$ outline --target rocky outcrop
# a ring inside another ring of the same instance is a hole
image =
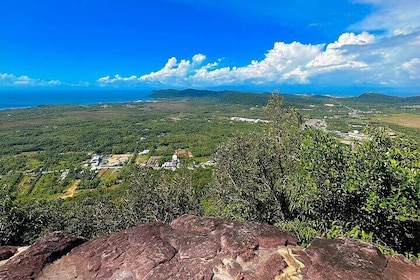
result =
[[[343,279],[420,279],[420,266],[401,257],[385,257],[375,247],[354,239],[337,239],[333,240],[315,239],[312,245],[305,249],[296,245],[297,240],[294,236],[275,227],[255,222],[235,222],[214,218],[202,218],[194,216],[181,216],[169,225],[157,222],[146,224],[117,233],[93,239],[81,245],[84,240],[75,238],[80,245],[64,255],[72,246],[64,248],[60,245],[51,245],[68,243],[70,236],[57,233],[39,239],[26,251],[0,267],[0,279],[188,279]]]
[[[420,266],[416,263],[400,257],[385,257],[379,250],[373,246],[356,239],[342,238],[331,240],[320,238],[316,238],[307,249],[298,253],[299,257],[305,265],[303,272],[305,279],[363,279],[367,280],[398,279],[420,279]]]
[[[65,234],[61,232],[54,232],[36,240],[29,248],[10,259],[10,260],[0,267],[0,279],[14,280],[29,279],[36,279],[40,274],[45,266],[52,263],[66,254],[76,247],[87,241],[85,238]]]

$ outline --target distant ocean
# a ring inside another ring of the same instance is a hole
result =
[[[143,101],[149,101],[153,99],[147,96],[152,93],[150,91],[132,91],[128,90],[124,91],[96,90],[47,90],[43,91],[39,90],[15,90],[11,91],[5,90],[0,90],[0,110],[41,106],[42,105],[84,105],[101,104]]]

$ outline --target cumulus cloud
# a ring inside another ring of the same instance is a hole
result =
[[[369,67],[365,61],[359,59],[359,53],[356,51],[351,51],[346,47],[351,46],[358,46],[372,44],[375,42],[375,36],[366,32],[357,35],[353,33],[345,33],[340,36],[337,41],[334,42],[327,45],[325,51],[319,54],[312,60],[305,65],[305,70],[308,76],[313,76],[319,73],[331,72],[342,69],[357,69],[361,70]]]
[[[122,82],[122,83],[136,82],[138,79],[138,77],[134,75],[133,75],[129,77],[122,77],[121,75],[117,74],[112,78],[109,76],[102,77],[98,79],[98,83],[104,85],[108,84],[112,84]]]
[[[15,86],[17,87],[22,86],[20,87],[45,86],[45,87],[52,86],[57,86],[62,85],[62,82],[58,80],[52,80],[46,81],[44,80],[31,78],[25,75],[19,76],[15,76],[14,74],[4,73],[0,73],[0,86],[4,86],[11,87]]]
[[[420,44],[420,31],[408,34],[385,37],[379,37],[367,32],[357,34],[350,32],[340,35],[336,41],[328,43],[315,45],[296,42],[287,43],[283,42],[275,42],[273,48],[267,51],[263,59],[259,60],[252,60],[245,66],[232,66],[220,65],[224,59],[207,62],[207,57],[202,54],[196,54],[190,59],[183,59],[179,61],[176,57],[169,58],[162,69],[144,75],[123,77],[118,74],[113,77],[107,76],[97,79],[98,85],[117,85],[142,84],[158,86],[179,87],[253,86],[271,87],[286,84],[310,84],[328,86],[373,85],[409,86],[414,87],[419,86],[420,59],[418,51]]]
[[[357,35],[353,33],[345,33],[339,36],[338,40],[333,43],[330,43],[327,47],[327,49],[336,49],[346,45],[361,45],[370,44],[374,43],[375,39],[375,36],[364,31],[360,34]]]
[[[314,45],[297,42],[288,43],[282,42],[276,42],[272,49],[268,50],[262,60],[251,60],[249,64],[244,66],[218,66],[222,59],[213,62],[205,63],[206,56],[202,54],[196,54],[189,60],[185,59],[179,60],[175,57],[169,58],[162,69],[140,76],[123,77],[118,74],[113,77],[107,76],[101,77],[96,81],[101,85],[124,84],[135,84],[144,83],[156,85],[175,86],[207,86],[240,85],[246,84],[259,85],[290,83],[311,83],[311,78],[320,73],[335,71],[339,69],[363,69],[369,66],[363,61],[358,60],[359,55],[356,51],[345,48],[349,46],[360,46],[374,43],[376,38],[372,35],[365,32],[360,34],[348,33],[342,34],[337,41],[327,44]]]
[[[183,59],[179,61],[176,57],[170,57],[162,69],[139,76],[122,77],[118,74],[113,77],[106,76],[96,80],[100,85],[119,84],[142,84],[187,87],[199,86],[203,87],[220,86],[262,85],[267,87],[285,84],[309,84],[331,86],[370,85],[386,85],[400,87],[419,87],[420,57],[420,15],[418,11],[420,5],[417,0],[353,0],[354,3],[370,5],[373,13],[348,28],[360,33],[347,32],[340,35],[336,41],[317,45],[305,44],[298,42],[275,42],[273,47],[266,52],[264,58],[260,60],[252,60],[246,65],[237,66],[224,64],[221,59],[209,62],[204,54],[196,54],[190,59]]]
[[[192,59],[193,63],[199,64],[203,62],[206,58],[206,56],[202,54],[197,54],[195,55],[194,55]]]
[[[162,83],[164,84],[169,82],[176,83],[180,80],[188,77],[194,69],[204,58],[201,58],[200,55],[194,55],[193,60],[192,58],[193,63],[189,60],[182,60],[178,62],[177,58],[173,57],[170,58],[165,65],[161,70],[154,72],[149,73],[151,74],[144,75],[139,78],[139,81],[142,81],[158,83]]]

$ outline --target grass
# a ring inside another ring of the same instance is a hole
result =
[[[102,169],[100,172],[101,184],[102,186],[109,187],[113,186],[118,178],[120,172],[115,169]]]
[[[28,175],[25,175],[19,183],[18,186],[18,191],[19,195],[27,195],[30,190],[30,180],[34,178],[33,177]]]
[[[414,128],[420,128],[420,115],[416,114],[404,113],[399,114],[381,115],[376,115],[374,119],[382,122],[385,123],[395,124],[400,126]]]
[[[150,156],[148,155],[138,155],[136,158],[136,164],[143,164],[147,163],[148,160]]]

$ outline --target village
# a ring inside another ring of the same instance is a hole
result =
[[[184,166],[183,162],[194,157],[191,151],[179,148],[180,149],[175,150],[169,161],[163,161],[164,156],[160,155],[149,155],[151,151],[147,149],[137,153],[138,154],[131,153],[107,155],[92,154],[89,162],[85,162],[83,166],[86,168],[90,168],[90,171],[98,172],[99,170],[106,169],[120,169],[127,163],[132,161],[142,167],[147,167],[152,168],[155,170],[165,169],[174,171],[183,167],[193,170],[196,168],[207,168],[215,164],[214,160],[209,160],[205,162],[199,162],[193,161],[188,166]]]
[[[327,129],[328,128],[327,121],[328,117],[325,115],[323,119],[312,118],[308,120],[303,123],[303,127],[310,127],[331,133],[341,140],[345,143],[349,143],[352,141],[362,141],[367,140],[367,136],[355,128],[362,128],[362,125],[351,125],[351,130],[347,132],[344,132],[336,130],[332,131]],[[251,123],[269,123],[270,121],[268,120],[239,117],[231,117],[230,120],[233,121],[239,121]],[[353,109],[347,106],[344,107],[350,111],[348,114],[349,117],[355,118],[359,117],[363,114],[379,113],[377,111],[370,111],[366,112]],[[345,116],[334,115],[334,116],[329,118],[333,118],[339,119]],[[325,107],[334,107],[334,104],[324,104]]]
[[[78,171],[82,174],[87,170],[91,173],[97,173],[99,177],[103,177],[105,173],[114,174],[109,176],[114,178],[127,163],[132,163],[140,167],[150,168],[156,170],[170,170],[175,171],[184,168],[191,170],[198,168],[210,168],[217,163],[212,159],[205,160],[201,159],[195,159],[193,154],[190,150],[183,148],[177,148],[172,154],[166,154],[156,155],[156,151],[152,153],[150,149],[145,149],[139,152],[132,153],[112,154],[88,153],[89,158],[81,163],[82,170]],[[349,144],[355,141],[365,141],[368,137],[359,131],[363,125],[349,125],[349,132],[343,132],[336,130],[329,130],[327,122],[329,118],[336,118],[349,117],[356,118],[372,112],[358,111],[346,106],[344,107],[349,111],[347,116],[340,116],[336,115],[320,118],[312,118],[303,122],[303,127],[310,127],[324,131],[332,134],[343,142]],[[59,174],[57,181],[59,183],[64,181],[70,173],[70,169],[55,170],[55,171],[39,169],[41,170],[29,170],[24,173],[34,180],[39,174],[43,175],[50,174]],[[235,116],[228,119],[232,122],[245,122],[259,124],[269,123],[269,120],[240,117]],[[324,104],[325,107],[334,107],[334,104]]]

